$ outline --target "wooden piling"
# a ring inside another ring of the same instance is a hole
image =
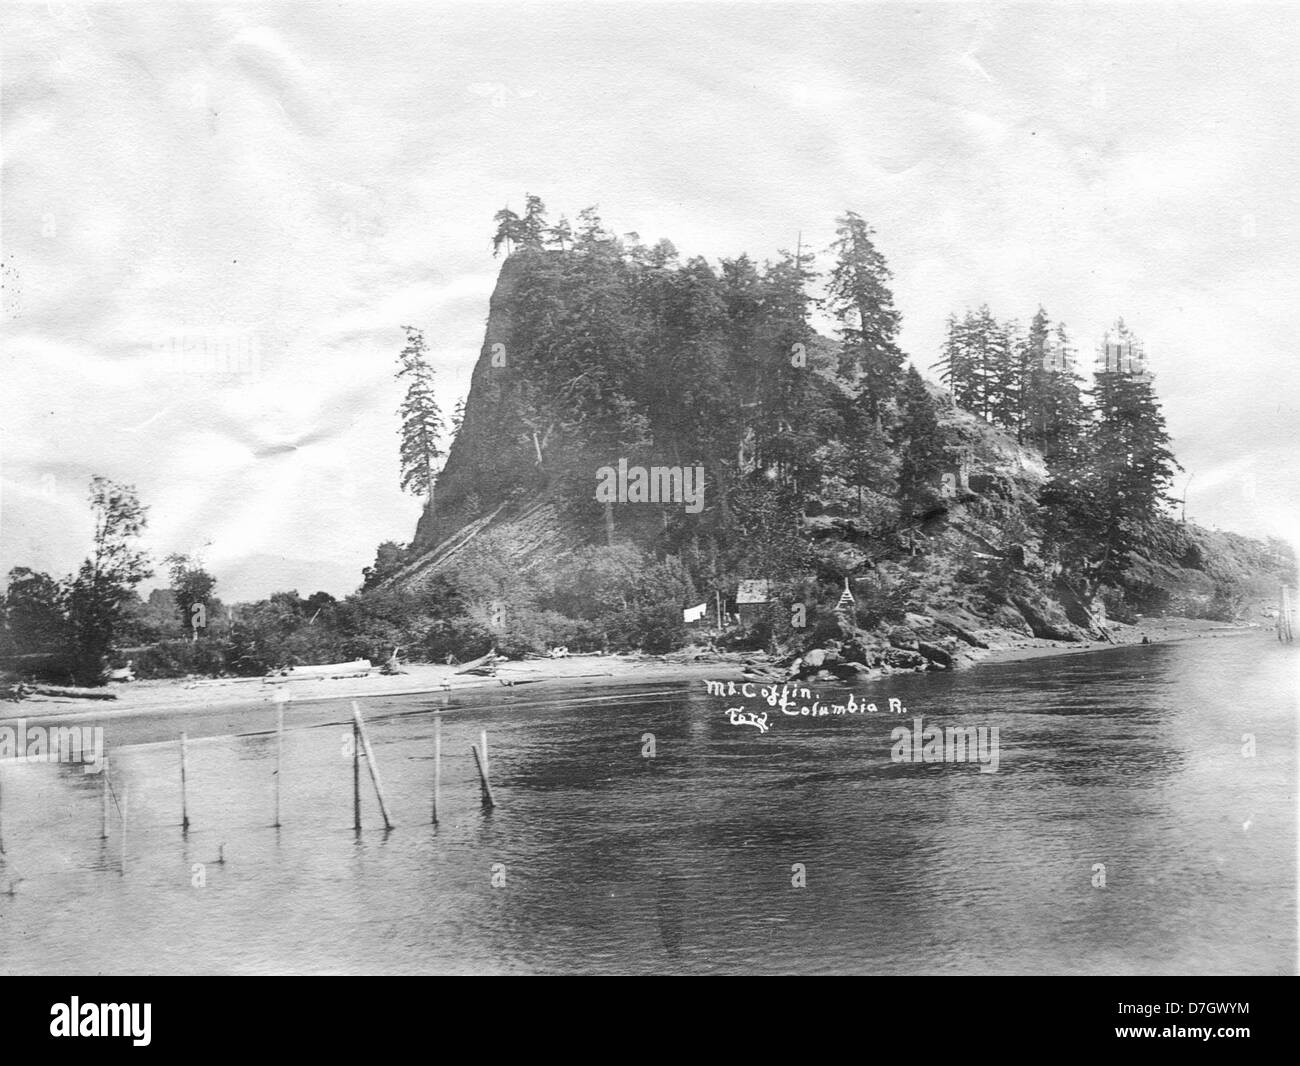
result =
[[[129,786],[124,780],[120,815],[121,817],[121,861],[120,865],[122,876],[126,871],[127,830],[128,812]]]
[[[275,782],[275,817],[274,826],[278,829],[281,825],[281,782],[282,758],[284,706],[283,701],[278,701],[277,706],[277,732]]]
[[[486,761],[481,755],[477,746],[471,745],[471,752],[473,753],[479,774],[482,791],[482,803],[485,808],[493,808],[495,804],[488,776]]]
[[[378,769],[357,701],[352,701],[354,723],[359,730],[362,744],[364,748],[368,767],[376,792],[386,830],[391,830],[393,826],[389,814],[381,780]]]
[[[360,795],[359,779],[360,737],[357,721],[353,721],[353,774],[354,796],[354,831],[360,834],[361,826]]]
[[[182,827],[183,833],[188,832],[189,824],[187,809],[186,782],[187,774],[187,737],[183,731],[180,740],[181,770],[181,785]]]
[[[487,742],[487,734],[486,729],[481,729],[480,736],[480,744],[479,749],[482,757],[483,771],[485,775],[489,775],[489,762]]]
[[[107,840],[109,835],[110,797],[110,784],[108,755],[104,759],[104,763],[102,772],[103,776],[101,795],[101,840]]]
[[[436,825],[439,820],[440,787],[441,771],[441,721],[439,716],[434,718],[434,760],[432,814],[432,823]]]

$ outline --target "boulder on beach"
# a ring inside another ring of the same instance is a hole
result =
[[[938,645],[922,641],[918,646],[918,652],[933,663],[946,669],[952,669],[956,663],[954,656],[947,650]]]
[[[917,651],[918,639],[917,634],[909,628],[901,626],[896,626],[889,631],[888,640],[892,647],[912,651]]]
[[[919,666],[924,667],[925,659],[919,652],[896,648],[888,648],[884,655],[884,663],[895,669],[913,669]]]
[[[1030,627],[1035,637],[1053,640],[1076,642],[1082,640],[1082,634],[1070,621],[1061,607],[1042,598],[1036,603],[1025,597],[1017,597],[1012,601]]]

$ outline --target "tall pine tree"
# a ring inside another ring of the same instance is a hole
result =
[[[1019,345],[1019,357],[1022,379],[1018,432],[1020,440],[1042,451],[1050,472],[1079,460],[1081,440],[1089,419],[1075,372],[1073,354],[1064,325],[1059,323],[1053,331],[1047,312],[1040,306],[1031,323],[1028,334]]]
[[[939,490],[947,458],[942,430],[939,424],[933,398],[916,368],[909,366],[900,396],[900,433],[903,443],[898,479],[900,507],[905,516],[912,517],[925,514],[940,504]]]
[[[890,283],[892,276],[884,258],[873,243],[874,232],[858,214],[850,211],[837,220],[837,240],[830,246],[837,257],[827,283],[827,304],[838,321],[843,347],[840,373],[864,388],[866,405],[879,424],[884,409],[894,397],[900,380],[903,357],[896,343],[901,316],[894,306]]]
[[[400,367],[395,376],[406,381],[406,395],[399,409],[401,419],[400,446],[401,488],[432,499],[436,473],[436,463],[444,454],[439,443],[443,427],[442,416],[434,394],[434,372],[428,361],[427,346],[422,332],[414,327],[406,326],[407,343],[399,357]]]
[[[958,406],[971,411],[979,410],[983,402],[982,380],[974,356],[970,337],[973,319],[972,313],[968,311],[960,321],[955,314],[950,314],[946,322],[946,330],[940,358],[932,368],[939,371],[940,377],[952,394],[954,400]]]
[[[1128,524],[1146,522],[1157,516],[1160,505],[1169,500],[1166,490],[1177,468],[1181,470],[1168,446],[1170,442],[1160,404],[1155,395],[1151,376],[1140,366],[1126,363],[1117,369],[1097,368],[1093,397],[1097,418],[1090,443],[1091,458],[1101,481],[1101,493],[1115,522]],[[1121,321],[1117,323],[1112,335],[1137,344]]]

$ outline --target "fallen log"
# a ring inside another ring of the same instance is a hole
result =
[[[43,685],[30,686],[31,693],[50,696],[102,700],[114,700],[118,698],[116,693],[101,690],[63,686]]]
[[[495,648],[483,656],[464,664],[454,671],[454,674],[463,674],[475,672],[491,665],[496,658]]]
[[[352,662],[290,667],[284,672],[264,678],[266,684],[278,684],[298,680],[314,680],[359,677],[367,676],[373,668],[370,660],[360,659]]]

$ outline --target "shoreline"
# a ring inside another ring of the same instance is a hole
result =
[[[746,661],[770,662],[762,652],[711,653],[687,650],[663,656],[620,654],[501,661],[495,678],[454,674],[459,667],[424,663],[408,663],[398,675],[372,674],[362,678],[316,679],[268,684],[261,678],[145,680],[110,686],[119,698],[102,702],[63,697],[33,695],[15,703],[0,704],[0,720],[31,718],[182,716],[192,713],[223,712],[272,708],[276,692],[288,691],[290,707],[337,701],[494,691],[510,695],[533,694],[532,684],[546,685],[538,693],[562,689],[587,689],[708,679],[727,680],[738,678]],[[964,648],[965,671],[984,663],[999,664],[1140,646],[1144,634],[1152,644],[1268,633],[1268,626],[1169,618],[1134,626],[1112,623],[1109,629],[1116,641],[1056,642],[1002,631],[990,636],[988,649]],[[896,675],[888,674],[863,683],[878,684]]]
[[[979,663],[996,663],[1024,661],[1055,656],[1107,651],[1123,647],[1142,646],[1142,636],[1148,637],[1150,645],[1185,642],[1198,639],[1240,636],[1269,633],[1270,627],[1258,624],[1231,624],[1200,619],[1168,618],[1151,620],[1145,624],[1131,625],[1111,622],[1107,631],[1116,639],[1112,642],[1095,640],[1083,642],[1050,641],[1038,638],[998,646],[981,653]]]

